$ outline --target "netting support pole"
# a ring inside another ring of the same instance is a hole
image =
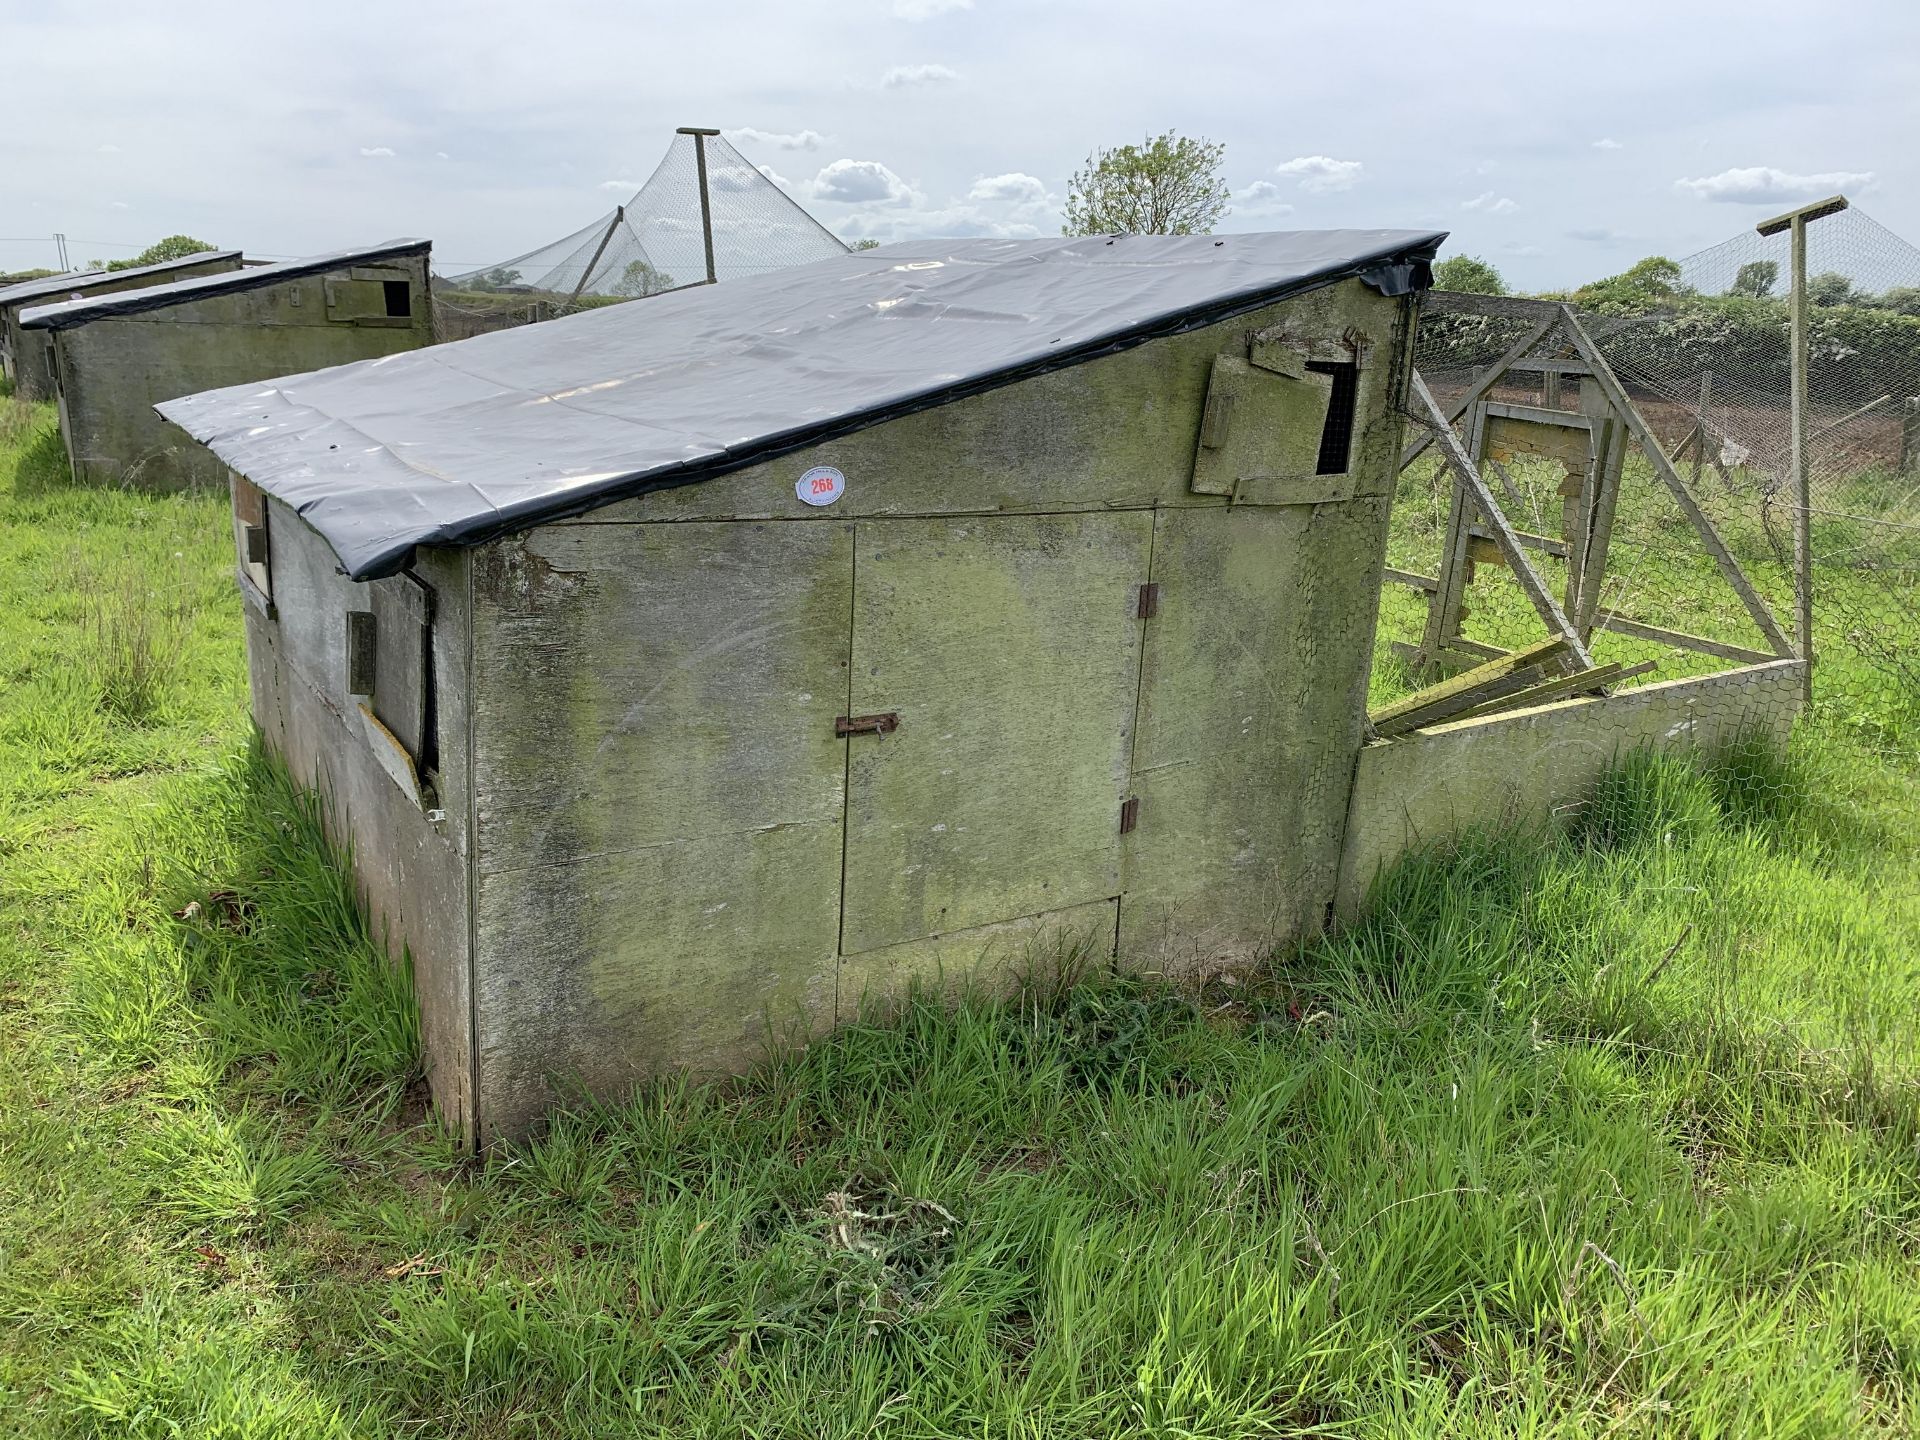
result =
[[[1692,438],[1693,443],[1692,466],[1692,483],[1695,493],[1699,491],[1707,445],[1707,417],[1711,402],[1712,371],[1708,370],[1701,375],[1700,396]]]
[[[706,283],[712,284],[717,282],[707,164],[706,141],[708,137],[720,135],[720,130],[681,126],[676,132],[694,137],[706,276]]]
[[[1807,436],[1808,380],[1808,320],[1806,223],[1804,215],[1795,215],[1791,222],[1791,387],[1790,410],[1791,441],[1790,474],[1794,500],[1795,626],[1801,657],[1806,663],[1803,698],[1810,705],[1812,668],[1814,656],[1810,518],[1811,502]]]
[[[587,265],[582,271],[580,277],[566,303],[566,308],[570,311],[581,295],[612,238],[624,220],[624,206],[617,206],[614,215]]]
[[[1755,227],[1762,237],[1790,231],[1791,296],[1790,301],[1791,386],[1790,397],[1790,479],[1794,502],[1795,635],[1799,657],[1805,662],[1803,699],[1811,705],[1814,660],[1813,625],[1813,587],[1810,525],[1811,503],[1807,429],[1809,348],[1806,229],[1808,222],[1847,209],[1845,196],[1837,196],[1771,219]]]

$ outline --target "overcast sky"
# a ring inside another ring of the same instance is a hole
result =
[[[1797,202],[1841,189],[1888,227],[1920,243],[1920,0],[1616,0],[1608,5],[1489,0],[1470,6],[1352,3],[939,0],[672,4],[563,0],[496,9],[338,0],[329,5],[0,2],[9,137],[0,151],[0,269],[54,264],[53,231],[67,234],[73,261],[117,258],[176,231],[263,255],[299,255],[407,234],[430,237],[445,272],[508,258],[592,221],[653,169],[679,124],[718,126],[841,236],[1058,233],[1060,197],[1089,150],[1167,128],[1224,142],[1234,230],[1356,225],[1451,229],[1451,248],[1485,256],[1527,289],[1580,283],[1650,254],[1688,255]]]

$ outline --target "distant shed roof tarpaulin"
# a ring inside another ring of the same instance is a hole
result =
[[[1439,231],[1347,230],[1181,237],[1151,236],[909,242],[309,374],[170,400],[155,408],[316,527],[355,580],[390,575],[407,566],[414,545],[470,545],[638,494],[709,478],[878,422],[1208,324],[1346,276],[1394,296],[1427,286]]]
[[[198,252],[185,256],[144,266],[121,269],[74,272],[23,282],[0,290],[0,306],[11,306],[38,300],[47,301],[85,291],[91,285],[107,281],[117,284],[133,279],[161,276],[186,266],[243,258],[238,250]]]
[[[108,316],[144,313],[215,294],[235,293],[262,288],[284,281],[352,266],[430,252],[430,241],[404,238],[373,247],[345,250],[185,279],[167,284],[107,293],[24,310],[20,323],[28,329],[66,329]]]

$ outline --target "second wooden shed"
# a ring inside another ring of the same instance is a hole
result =
[[[198,252],[171,260],[119,270],[82,271],[44,277],[0,289],[0,370],[12,383],[16,395],[33,400],[51,399],[54,394],[48,336],[25,333],[19,321],[24,310],[79,298],[167,284],[171,281],[241,269],[244,261],[239,250]]]
[[[231,466],[256,717],[295,771],[327,792],[372,909],[414,956],[435,1096],[476,1140],[525,1131],[558,1096],[612,1092],[667,1067],[716,1072],[750,1063],[770,1037],[817,1032],[914,980],[985,974],[1069,947],[1145,970],[1236,968],[1321,925],[1331,903],[1364,706],[1415,305],[1437,234],[1352,232],[908,244],[161,408]]]
[[[166,491],[225,482],[225,466],[156,414],[154,403],[199,390],[276,377],[410,350],[433,342],[428,241],[400,240],[30,308],[19,317],[26,336],[46,340],[62,432],[76,481]]]

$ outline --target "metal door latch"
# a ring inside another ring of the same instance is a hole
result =
[[[896,711],[881,714],[837,717],[835,723],[835,733],[839,738],[856,734],[869,733],[884,735],[897,729],[901,719]]]

